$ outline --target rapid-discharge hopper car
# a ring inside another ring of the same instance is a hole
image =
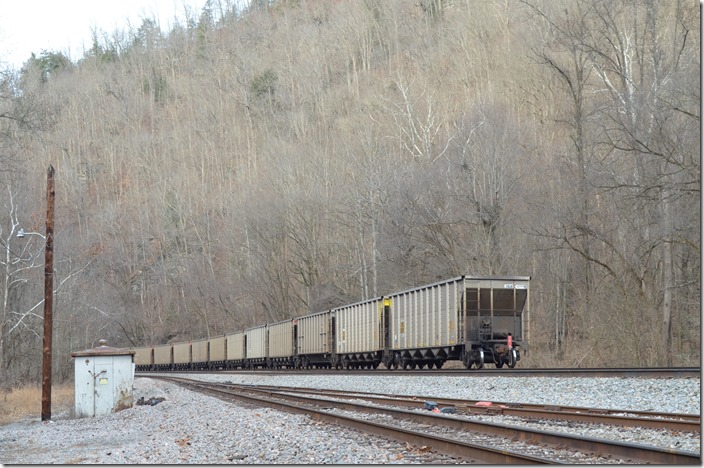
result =
[[[527,349],[530,329],[530,276],[503,276],[491,277],[461,276],[431,284],[324,311],[270,324],[264,324],[222,336],[185,342],[135,348],[135,363],[138,371],[255,368],[299,368],[374,369],[381,365],[388,369],[440,368],[449,360],[461,361],[466,368],[483,368],[485,364],[513,368]]]

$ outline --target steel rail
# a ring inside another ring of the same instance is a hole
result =
[[[637,444],[599,439],[585,436],[576,436],[524,428],[518,428],[508,425],[493,423],[468,421],[437,414],[412,411],[398,410],[374,406],[323,399],[302,397],[292,397],[304,400],[312,404],[330,404],[341,405],[348,410],[361,411],[377,414],[381,411],[395,417],[402,417],[426,424],[443,425],[457,429],[469,431],[476,431],[532,443],[543,443],[558,447],[567,447],[585,452],[595,452],[609,455],[627,460],[637,460],[644,463],[667,464],[701,464],[701,458],[699,454]],[[280,397],[290,397],[283,392],[264,390],[265,395]],[[258,389],[248,386],[238,387],[247,391],[258,391]],[[438,417],[443,420],[440,424]]]
[[[462,368],[448,369],[438,369],[390,370],[379,368],[375,370],[363,369],[349,369],[345,370],[325,369],[254,369],[182,370],[152,371],[137,371],[138,374],[153,372],[162,372],[186,374],[191,373],[278,375],[289,373],[293,375],[364,375],[387,376],[439,376],[470,377],[474,376],[489,377],[499,376],[504,377],[556,377],[565,378],[576,377],[599,378],[611,377],[626,378],[701,378],[701,368],[687,367],[679,368],[573,368],[567,369],[547,368],[543,369],[535,368],[491,369],[470,370]]]
[[[384,413],[393,417],[399,417],[417,422],[436,426],[441,425],[459,430],[479,432],[535,444],[547,444],[554,447],[575,449],[585,453],[595,453],[606,454],[626,460],[633,460],[644,463],[667,464],[701,464],[701,456],[695,453],[600,439],[590,437],[569,435],[517,427],[503,424],[471,421],[438,414],[380,407],[341,401],[288,395],[284,392],[260,389],[255,386],[190,381],[189,385],[221,391],[223,387],[265,395],[261,401],[270,402],[272,397],[282,398],[287,400],[302,401],[314,405],[332,405],[354,411],[360,411],[376,414]],[[175,379],[174,381],[186,382],[186,379]]]
[[[641,378],[701,378],[701,368],[695,367],[665,368],[527,368],[501,369],[484,367],[486,368],[469,370],[462,368],[443,369],[387,370],[383,369],[369,370],[350,370],[350,373],[382,373],[382,375],[448,375],[473,376],[530,377],[588,377],[593,378],[598,377]],[[333,370],[319,369],[323,372],[337,372]]]
[[[189,382],[184,379],[156,376],[192,390],[196,389],[219,398],[232,399],[273,408],[278,410],[307,415],[317,420],[351,428],[367,433],[420,446],[430,446],[432,450],[455,456],[485,463],[498,464],[556,464],[556,462],[538,457],[520,454],[464,442],[452,440],[388,425],[335,414],[281,401],[277,401],[265,397],[261,398],[234,392],[230,389],[217,388],[218,384],[211,384],[200,382]]]
[[[257,385],[258,389],[296,393],[319,394],[323,392],[341,397],[362,399],[379,404],[388,404],[416,408],[425,401],[431,401],[443,406],[452,406],[471,413],[513,416],[517,417],[573,421],[594,424],[607,424],[627,427],[634,426],[647,428],[694,432],[701,432],[701,420],[699,415],[649,412],[642,411],[531,404],[481,401],[492,404],[488,406],[477,406],[478,400],[469,400],[403,395],[384,395],[376,393],[294,387],[263,386]],[[621,414],[632,414],[636,416],[625,416]]]

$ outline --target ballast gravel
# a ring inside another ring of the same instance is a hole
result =
[[[175,464],[399,464],[427,462],[414,457],[413,448],[400,443],[315,421],[307,417],[274,410],[224,402],[215,398],[193,393],[169,383],[138,376],[134,384],[134,400],[164,397],[164,401],[154,405],[139,405],[104,417],[75,419],[69,414],[57,414],[52,421],[43,422],[35,419],[0,426],[0,462],[4,464]],[[348,375],[322,376],[255,375],[243,374],[193,375],[189,377],[213,381],[227,381],[239,384],[291,386],[480,400],[531,403],[700,414],[700,379],[485,377],[352,376]],[[677,447],[678,435],[663,434],[660,447]],[[438,458],[437,463],[453,463],[451,459]]]

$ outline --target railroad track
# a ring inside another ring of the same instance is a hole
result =
[[[398,400],[381,402],[384,396],[361,395],[342,392],[321,391],[312,395],[310,389],[300,393],[295,389],[209,383],[176,377],[150,376],[171,381],[185,387],[226,399],[237,399],[250,404],[266,406],[289,412],[304,413],[318,420],[351,427],[360,431],[394,439],[423,448],[431,447],[435,451],[473,462],[509,464],[559,463],[605,463],[616,460],[626,463],[684,464],[701,464],[700,454],[627,443],[534,430],[516,426],[474,421],[443,414],[399,408]],[[419,407],[418,398],[413,401],[405,400],[407,405],[412,403]],[[374,404],[370,404],[359,399],[372,399]]]
[[[543,369],[525,368],[468,370],[463,368],[445,369],[388,370],[381,368],[374,370],[353,369],[343,370],[321,369],[267,369],[245,370],[240,369],[200,370],[177,370],[167,372],[189,374],[194,373],[235,374],[276,375],[289,373],[293,375],[364,375],[387,376],[459,376],[463,377],[472,376],[493,377],[497,376],[506,377],[587,377],[591,378],[600,377],[635,378],[701,378],[701,368],[683,367],[681,368],[605,368]],[[150,373],[153,371],[139,371],[138,374]]]
[[[354,392],[327,389],[323,390],[299,387],[286,387],[257,385],[256,389],[262,391],[279,392],[317,396],[334,396],[338,398],[363,400],[371,403],[411,408],[422,407],[425,401],[432,401],[440,407],[451,407],[463,414],[480,414],[513,416],[523,418],[571,421],[593,424],[605,424],[629,427],[639,427],[700,433],[701,421],[700,415],[667,413],[642,411],[531,404],[428,397],[409,395],[389,395],[366,392]]]

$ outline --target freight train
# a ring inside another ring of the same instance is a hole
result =
[[[487,364],[514,368],[528,348],[529,327],[530,276],[502,276],[492,277],[460,276],[431,284],[279,322],[263,324],[229,334],[204,339],[134,348],[136,371],[167,371],[171,370],[313,368],[356,369],[375,369],[381,364],[388,369],[440,368],[449,360],[461,361],[466,369],[481,369]]]

